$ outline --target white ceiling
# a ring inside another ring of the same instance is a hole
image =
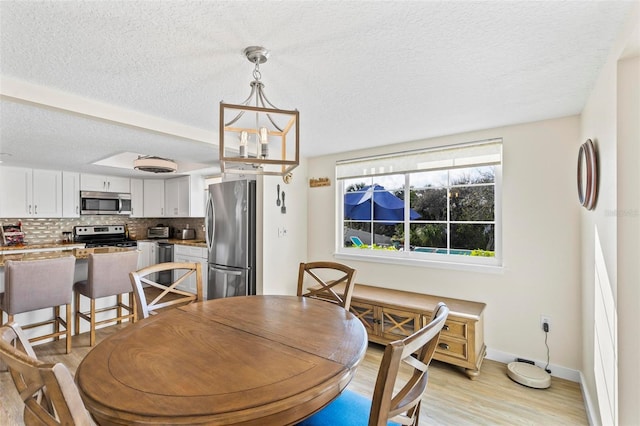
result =
[[[0,1],[0,153],[4,164],[138,176],[146,174],[90,164],[125,152],[172,158],[179,163],[214,171],[217,154],[219,101],[239,103],[248,96],[253,67],[241,53],[246,46],[261,45],[271,50],[270,60],[260,68],[268,99],[279,108],[300,110],[301,155],[314,156],[580,113],[613,42],[632,7],[633,1],[518,2],[410,1],[150,1],[48,2]]]

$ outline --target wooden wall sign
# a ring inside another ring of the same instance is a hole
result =
[[[312,187],[317,187],[330,186],[331,184],[330,179],[328,178],[311,178],[309,181],[309,186]]]

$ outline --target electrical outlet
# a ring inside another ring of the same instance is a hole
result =
[[[541,315],[540,318],[540,328],[544,331],[545,331],[544,326],[545,322],[547,325],[547,332],[550,331],[551,327],[551,317],[547,315]]]

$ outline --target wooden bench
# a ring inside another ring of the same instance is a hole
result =
[[[479,374],[481,364],[486,354],[483,331],[483,312],[486,305],[482,303],[370,286],[355,283],[350,309],[363,323],[368,333],[368,341],[383,344],[406,337],[428,323],[431,319],[433,310],[439,301],[445,302],[451,311],[442,331],[434,359],[462,367],[470,379],[475,379]]]

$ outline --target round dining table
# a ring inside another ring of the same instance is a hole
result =
[[[352,314],[343,308],[328,302],[302,297],[268,295],[231,297],[195,303],[164,311],[130,325],[101,342],[86,356],[77,369],[75,379],[86,408],[100,425],[161,424],[259,425],[283,425],[294,424],[319,410],[338,396],[351,380],[366,351],[367,335],[362,323]]]

